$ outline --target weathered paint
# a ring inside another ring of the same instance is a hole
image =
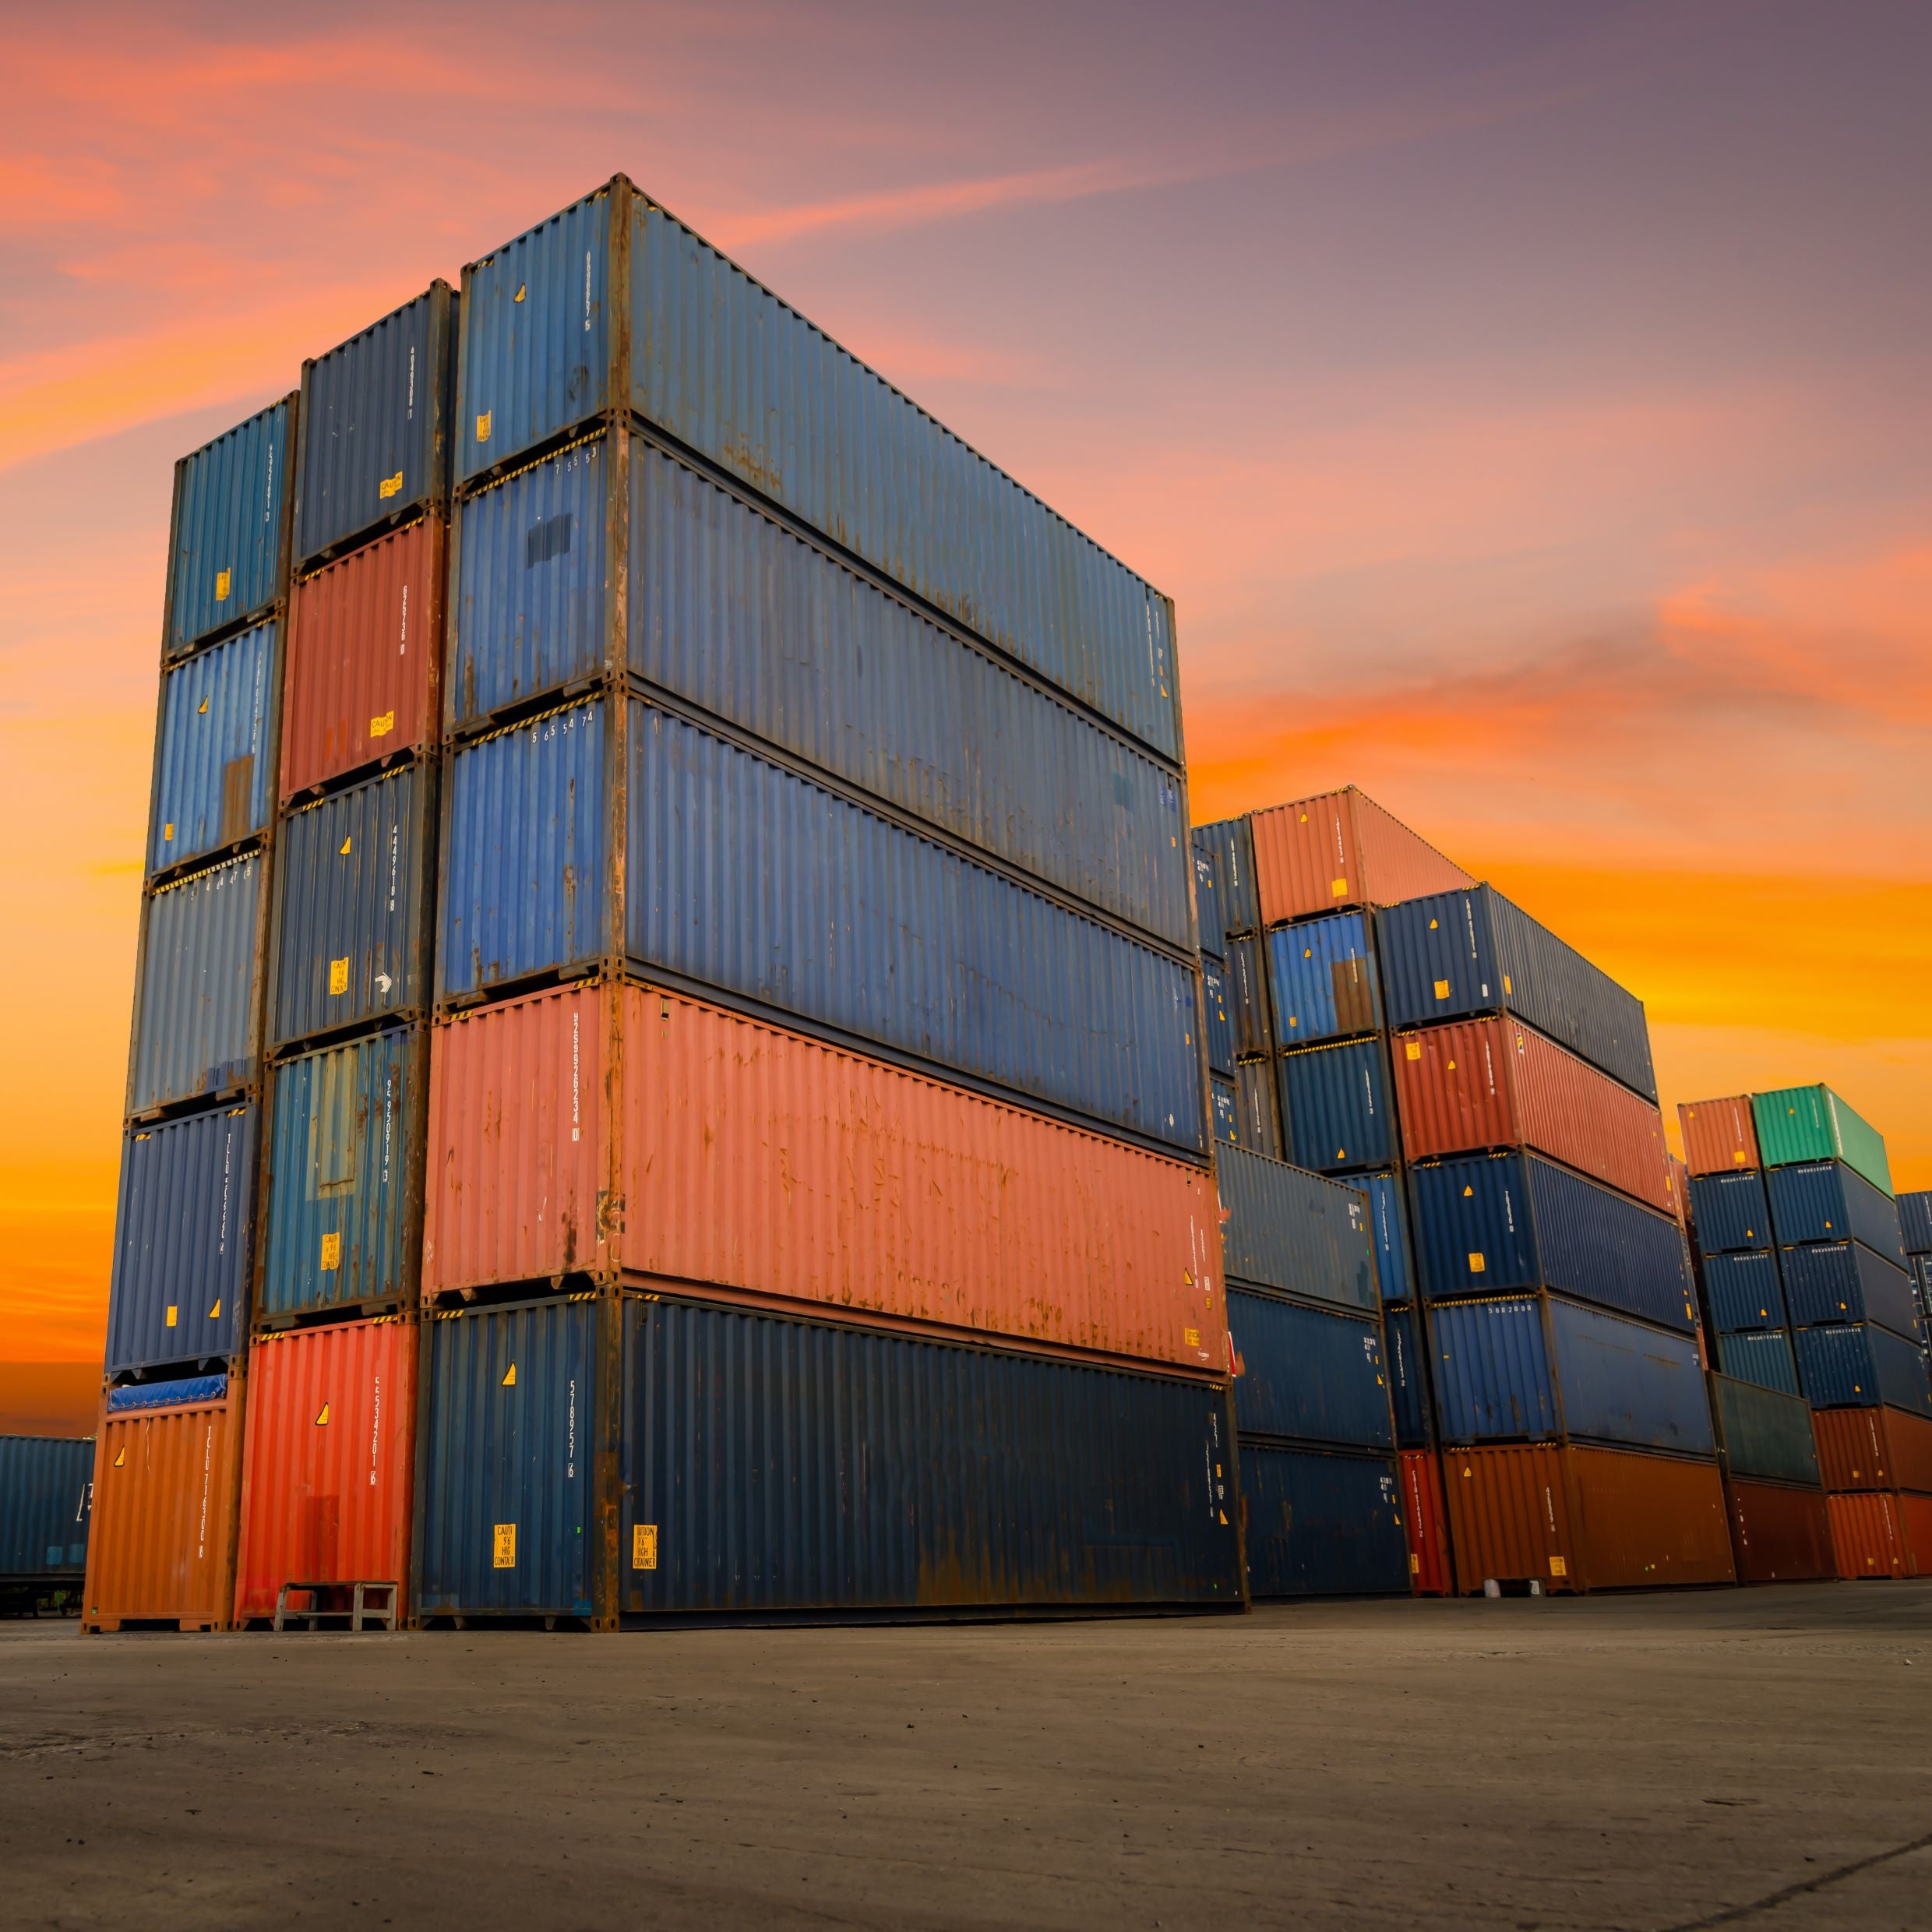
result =
[[[1228,939],[1225,978],[1229,1015],[1233,1034],[1233,1049],[1237,1058],[1267,1058],[1274,1051],[1267,985],[1266,941],[1261,935],[1232,936]]]
[[[1193,834],[1197,849],[1206,852],[1212,864],[1225,942],[1237,935],[1258,930],[1261,922],[1250,820],[1245,816],[1197,827]]]
[[[1886,1577],[1911,1577],[1932,1573],[1932,1497],[1901,1493],[1856,1493],[1829,1496],[1828,1502],[1833,1553],[1839,1579],[1849,1581]]]
[[[1678,1113],[1688,1169],[1693,1176],[1722,1173],[1739,1169],[1757,1169],[1761,1166],[1754,1123],[1750,1097],[1747,1095],[1679,1105]]]
[[[1775,1253],[1763,1250],[1705,1257],[1702,1273],[1711,1327],[1719,1334],[1784,1328],[1790,1325]]]
[[[34,1581],[79,1582],[85,1570],[90,1516],[95,1444],[93,1437],[74,1439],[0,1434],[0,1587]]]
[[[286,572],[287,477],[298,399],[291,394],[248,419],[182,460],[177,468],[166,654],[172,655],[266,608],[281,594]]]
[[[1228,1293],[1228,1319],[1239,1371],[1233,1383],[1236,1428],[1241,1435],[1347,1447],[1390,1449],[1395,1444],[1379,1324],[1371,1318],[1305,1306],[1258,1291],[1238,1288]]]
[[[1223,1265],[1229,1278],[1311,1301],[1373,1313],[1380,1305],[1367,1197],[1356,1190],[1242,1149],[1218,1149],[1217,1167],[1221,1203],[1227,1217],[1221,1226]]]
[[[1779,1267],[1792,1323],[1798,1329],[1832,1323],[1870,1321],[1923,1347],[1925,1338],[1909,1275],[1856,1242],[1789,1246],[1779,1250]]]
[[[1314,918],[1270,932],[1266,937],[1274,1044],[1290,1047],[1376,1031],[1382,1024],[1380,1002],[1366,918],[1357,911]]]
[[[1895,1198],[1901,1224],[1902,1243],[1909,1254],[1932,1254],[1932,1189],[1899,1193]]]
[[[1426,1348],[1420,1311],[1412,1306],[1384,1307],[1383,1317],[1384,1352],[1398,1447],[1406,1449],[1425,1447],[1433,1443],[1436,1434],[1432,1404],[1427,1387]]]
[[[1408,1582],[1401,1494],[1394,1458],[1292,1448],[1243,1440],[1240,1448],[1242,1496],[1246,1521],[1245,1545],[1250,1590],[1256,1598],[1407,1593]]]
[[[1888,1405],[1915,1414],[1932,1416],[1932,1389],[1929,1389],[1925,1347],[1870,1324],[1799,1328],[1793,1334],[1800,1385],[1815,1409]]]
[[[1317,1172],[1337,1172],[1384,1168],[1401,1155],[1398,1131],[1389,1095],[1384,1042],[1379,1037],[1293,1049],[1278,1056],[1278,1067],[1285,1150],[1292,1162]]]
[[[1239,1144],[1241,1138],[1239,1124],[1239,1116],[1236,1085],[1232,1080],[1216,1074],[1210,1076],[1210,1113],[1212,1137],[1219,1144]]]
[[[1206,1042],[1208,1065],[1214,1073],[1232,1080],[1235,1073],[1236,1059],[1224,967],[1218,961],[1204,954],[1202,964],[1206,1015]]]
[[[1436,1596],[1453,1595],[1454,1588],[1453,1560],[1449,1544],[1447,1510],[1443,1498],[1440,1461],[1433,1450],[1420,1449],[1405,1452],[1398,1458],[1403,1523],[1408,1551],[1411,1588],[1416,1595]]]
[[[1896,1267],[1906,1267],[1906,1252],[1896,1202],[1842,1161],[1835,1159],[1771,1169],[1765,1176],[1772,1224],[1779,1245],[1856,1240]]]
[[[1268,925],[1348,908],[1383,906],[1428,894],[1475,886],[1474,878],[1352,786],[1255,813],[1251,816],[1261,917]]]
[[[1719,1172],[1692,1178],[1689,1184],[1690,1218],[1700,1249],[1706,1255],[1767,1249],[1775,1243],[1770,1209],[1761,1172],[1750,1170]]]
[[[1408,1303],[1415,1295],[1416,1275],[1412,1260],[1406,1190],[1402,1174],[1392,1171],[1352,1177],[1348,1185],[1362,1189],[1368,1197],[1381,1296],[1385,1303]]]
[[[1713,1412],[1726,1468],[1731,1476],[1820,1487],[1820,1461],[1814,1441],[1814,1412],[1803,1398],[1718,1373],[1710,1377]]]
[[[1204,957],[1225,959],[1226,935],[1212,849],[1197,830],[1190,834],[1199,950]]]
[[[271,807],[270,756],[277,663],[276,622],[255,626],[173,665],[164,673],[156,788],[147,848],[150,874],[240,842],[266,827]]]
[[[1890,1489],[1932,1493],[1932,1419],[1890,1407],[1805,1410],[1824,1488],[1835,1491]]]
[[[1828,1500],[1819,1490],[1729,1478],[1725,1484],[1739,1584],[1821,1580],[1835,1575]]]
[[[1720,1333],[1714,1338],[1718,1365],[1723,1375],[1778,1392],[1796,1396],[1800,1393],[1795,1356],[1789,1332],[1781,1330]]]
[[[1889,1196],[1893,1191],[1884,1137],[1827,1086],[1821,1084],[1779,1090],[1753,1095],[1754,1123],[1765,1168],[1836,1158],[1845,1161],[1871,1184]]]
[[[1270,1062],[1239,1062],[1234,1070],[1239,1145],[1271,1159],[1280,1160],[1283,1156],[1274,1070]]]

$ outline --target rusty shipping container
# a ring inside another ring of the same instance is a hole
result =
[[[1725,1483],[1738,1581],[1745,1584],[1824,1579],[1835,1574],[1828,1505],[1825,1494],[1818,1490],[1732,1479]]]
[[[1810,1420],[1824,1487],[1833,1491],[1894,1489],[1932,1494],[1932,1419],[1895,1408],[1876,1407],[1812,1411]]]
[[[1656,1107],[1522,1023],[1498,1016],[1444,1024],[1395,1035],[1393,1046],[1396,1108],[1405,1157],[1412,1162],[1433,1156],[1519,1147],[1541,1153],[1668,1214],[1672,1208],[1662,1119]]]
[[[1475,879],[1353,786],[1252,813],[1252,835],[1261,920],[1267,925],[1346,908],[1380,906],[1475,885]]]
[[[1750,1095],[1745,1095],[1692,1103],[1679,1103],[1678,1113],[1687,1165],[1693,1177],[1761,1168]]]
[[[359,1581],[393,1583],[399,1612],[409,1577],[418,1331],[411,1322],[382,1318],[316,1327],[259,1339],[251,1352],[233,1620],[240,1624],[273,1618],[283,1585],[340,1585]],[[327,1607],[335,1599],[305,1592],[291,1607]]]
[[[1932,1497],[1881,1492],[1830,1494],[1828,1503],[1833,1553],[1839,1579],[1849,1581],[1932,1574]]]
[[[288,481],[299,398],[292,393],[177,463],[163,656],[171,658],[267,611],[281,595],[287,575],[291,492]]]
[[[1403,1524],[1408,1548],[1411,1588],[1417,1595],[1444,1596],[1454,1594],[1454,1563],[1448,1541],[1447,1514],[1443,1498],[1440,1464],[1433,1450],[1405,1451],[1398,1458]]]
[[[435,1028],[432,1043],[424,1293],[586,1274],[696,1285],[755,1296],[1219,1374],[1226,1369],[1226,1320],[1214,1182],[1208,1172],[673,992],[626,984],[558,990],[478,1010]]]

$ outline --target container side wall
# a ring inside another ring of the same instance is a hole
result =
[[[1449,1542],[1447,1508],[1443,1497],[1440,1465],[1433,1451],[1421,1450],[1403,1454],[1398,1459],[1405,1529],[1408,1542],[1412,1589],[1419,1595],[1445,1595],[1454,1593],[1454,1571]]]
[[[1208,1063],[1213,1072],[1232,1079],[1235,1071],[1236,1057],[1225,971],[1221,962],[1203,954],[1202,962],[1206,1014],[1206,1042]]]
[[[175,552],[170,566],[170,651],[177,652],[271,604],[281,588],[283,509],[290,465],[290,432],[295,412],[284,398],[197,450],[182,466],[175,513]]]
[[[1384,1310],[1384,1345],[1398,1446],[1405,1450],[1424,1447],[1433,1443],[1436,1433],[1423,1357],[1426,1345],[1419,1314],[1413,1306],[1391,1306]]]
[[[1428,1332],[1435,1352],[1432,1367],[1440,1423],[1445,1441],[1468,1443],[1493,1438],[1548,1439],[1559,1433],[1560,1417],[1540,1308],[1536,1300],[1519,1298],[1498,1301],[1445,1303],[1433,1310]]]
[[[1795,1397],[1800,1392],[1797,1370],[1789,1333],[1782,1331],[1719,1334],[1715,1342],[1717,1360],[1722,1375]]]
[[[1243,1150],[1220,1150],[1217,1163],[1221,1202],[1228,1215],[1222,1227],[1223,1263],[1229,1277],[1310,1300],[1373,1313],[1379,1299],[1366,1197],[1356,1190]]]
[[[1909,1492],[1932,1493],[1932,1419],[1888,1407],[1814,1411],[1809,1417],[1824,1487],[1834,1491],[1865,1489],[1896,1489]]]
[[[1233,1077],[1237,1109],[1239,1144],[1250,1151],[1278,1162],[1282,1158],[1278,1097],[1274,1066],[1267,1062],[1243,1062],[1236,1066]]]
[[[1772,1169],[1766,1175],[1772,1222],[1779,1244],[1856,1240],[1899,1268],[1906,1264],[1897,1204],[1842,1161],[1833,1160]]]
[[[93,1438],[65,1439],[0,1434],[0,1583],[38,1578],[79,1581],[85,1571],[90,1525],[95,1446]]]
[[[1695,1340],[1553,1298],[1547,1303],[1564,1426],[1569,1436],[1696,1456],[1711,1456],[1716,1446],[1702,1366]]]
[[[1408,1303],[1416,1292],[1417,1271],[1412,1259],[1405,1183],[1400,1174],[1392,1172],[1366,1176],[1349,1184],[1360,1186],[1369,1197],[1372,1233],[1381,1294],[1384,1303]]]
[[[1275,1044],[1287,1048],[1375,1031],[1382,1023],[1375,964],[1369,945],[1367,922],[1363,913],[1349,912],[1315,918],[1268,933],[1267,943]]]
[[[1546,1590],[1571,1591],[1582,1585],[1560,1451],[1553,1445],[1514,1448],[1444,1450],[1441,1466],[1458,1591],[1465,1595],[1480,1594],[1486,1581],[1539,1581]]]
[[[1261,921],[1250,821],[1246,816],[1197,827],[1194,833],[1197,848],[1207,851],[1212,861],[1225,935],[1229,941],[1236,934],[1258,930]]]
[[[1280,1056],[1278,1069],[1286,1151],[1293,1163],[1317,1172],[1336,1172],[1386,1167],[1400,1154],[1399,1137],[1389,1095],[1384,1047],[1379,1036],[1334,1045],[1293,1049]]]
[[[1758,1169],[1761,1165],[1749,1095],[1680,1105],[1678,1112],[1687,1165],[1693,1176],[1722,1173],[1739,1169]]]
[[[1238,1058],[1268,1056],[1273,1052],[1273,1028],[1270,1017],[1265,939],[1258,933],[1228,940],[1226,985],[1235,1053]]]
[[[1932,1416],[1932,1390],[1929,1390],[1926,1352],[1921,1346],[1870,1324],[1801,1328],[1793,1334],[1800,1385],[1816,1409],[1888,1405],[1920,1416]]]
[[[1408,1589],[1408,1560],[1401,1518],[1401,1500],[1394,1458],[1332,1454],[1243,1441],[1240,1449],[1242,1490],[1246,1518],[1245,1542],[1250,1592],[1261,1598],[1403,1593]]]
[[[1748,1584],[1823,1579],[1835,1574],[1827,1498],[1818,1490],[1734,1479],[1726,1483],[1739,1583]]]
[[[1761,1172],[1752,1171],[1719,1172],[1693,1178],[1689,1184],[1691,1217],[1700,1248],[1708,1256],[1728,1252],[1768,1250],[1775,1242],[1769,1206]]]
[[[1932,1253],[1932,1189],[1902,1193],[1896,1197],[1896,1204],[1900,1218],[1903,1244],[1909,1253]]]
[[[1394,1446],[1379,1325],[1375,1320],[1304,1306],[1263,1294],[1236,1289],[1229,1294],[1229,1327],[1242,1370],[1234,1384],[1236,1423],[1242,1437],[1258,1436],[1350,1447],[1389,1449]]]
[[[1212,848],[1197,830],[1190,834],[1190,841],[1194,870],[1194,893],[1199,948],[1203,955],[1220,960],[1225,957],[1226,932]],[[1928,1234],[1927,1246],[1932,1249],[1932,1233]]]
[[[1708,1255],[1704,1260],[1704,1278],[1708,1311],[1713,1327],[1722,1334],[1786,1327],[1791,1324],[1775,1258],[1770,1251],[1760,1250],[1749,1253]]]
[[[1838,1159],[1845,1161],[1874,1186],[1888,1195],[1894,1192],[1883,1137],[1826,1086],[1817,1085],[1779,1090],[1753,1096],[1754,1121],[1765,1167],[1770,1169],[1799,1163]]]
[[[1711,1379],[1712,1405],[1727,1470],[1736,1477],[1817,1487],[1821,1466],[1814,1442],[1814,1413],[1802,1399],[1719,1374]]]
[[[1592,1590],[1729,1585],[1736,1581],[1726,1505],[1721,1474],[1715,1464],[1581,1447],[1564,1451],[1571,1466],[1575,1510],[1586,1587]]]
[[[153,821],[149,828],[148,870],[152,873],[200,856],[259,833],[267,824],[271,804],[270,745],[277,665],[276,622],[256,626],[173,667],[164,673],[158,776]]]
[[[1256,813],[1253,832],[1262,917],[1268,925],[1326,912],[1343,905],[1376,906],[1475,884],[1473,879],[1387,812],[1351,788]]]
[[[1856,1242],[1836,1243],[1784,1248],[1779,1253],[1779,1268],[1793,1324],[1800,1328],[1832,1323],[1870,1321],[1923,1347],[1924,1338],[1909,1275]]]

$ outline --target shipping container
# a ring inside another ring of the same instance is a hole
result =
[[[1239,1112],[1235,1081],[1217,1074],[1210,1077],[1210,1106],[1212,1136],[1218,1144],[1224,1145],[1240,1144]]]
[[[1928,1337],[1932,1338],[1932,1256],[1915,1253],[1910,1257],[1916,1292],[1919,1300],[1921,1321],[1926,1324]]]
[[[559,990],[484,1008],[435,1029],[432,1045],[423,1289],[426,1295],[499,1283],[635,1274],[956,1329],[1023,1337],[1036,1344],[1225,1373],[1225,1327],[1214,1183],[1208,1172],[666,991],[623,986]],[[1363,1230],[1361,1291],[1373,1296]]]
[[[1405,1155],[1409,1160],[1511,1147],[1527,1147],[1669,1214],[1673,1208],[1661,1118],[1657,1109],[1527,1026],[1497,1017],[1447,1024],[1396,1036],[1393,1045],[1395,1100]]]
[[[1454,1444],[1519,1438],[1540,1440],[1564,1437],[1698,1456],[1709,1456],[1715,1447],[1698,1349],[1694,1340],[1553,1296],[1437,1303],[1429,1312],[1433,1380],[1444,1438]]]
[[[1359,1190],[1241,1149],[1219,1150],[1217,1166],[1221,1204],[1226,1217],[1221,1226],[1222,1264],[1229,1278],[1315,1302],[1374,1313],[1380,1302],[1367,1197]]]
[[[1223,960],[1225,954],[1226,936],[1212,851],[1198,831],[1190,832],[1190,841],[1193,868],[1194,894],[1199,950],[1205,957]]]
[[[1262,919],[1268,925],[1350,907],[1376,907],[1475,885],[1472,876],[1352,786],[1253,813],[1253,838]]]
[[[418,1331],[412,1323],[381,1319],[330,1325],[261,1339],[251,1352],[234,1616],[238,1624],[273,1617],[283,1587],[391,1583],[392,1606],[400,1613],[408,1580]],[[347,1608],[333,1596],[304,1589],[291,1608]]]
[[[156,890],[146,901],[128,1112],[141,1116],[164,1106],[198,1098],[217,1098],[243,1089],[256,1076],[259,1036],[259,979],[265,858],[253,852],[196,871]]]
[[[1903,1246],[1909,1254],[1932,1254],[1932,1190],[1899,1193],[1895,1199],[1900,1220]]]
[[[425,753],[438,739],[446,527],[439,517],[424,516],[304,576],[291,594],[290,652],[281,726],[280,793],[284,801],[334,783],[347,774]]]
[[[1712,1327],[1720,1334],[1788,1327],[1791,1324],[1774,1254],[1767,1250],[1705,1257],[1702,1270],[1708,1310]]]
[[[719,1307],[627,1298],[622,1305],[625,1382],[617,1563],[619,1610],[626,1616],[1173,1605],[1238,1607],[1241,1601],[1232,1461],[1222,1387]]]
[[[252,1105],[192,1115],[127,1131],[123,1141],[104,1362],[111,1378],[166,1365],[227,1359],[240,1351],[245,1334],[252,1246],[258,1125],[257,1109]]]
[[[1925,1341],[1909,1276],[1856,1241],[1781,1248],[1779,1268],[1793,1326],[1800,1328],[1835,1323],[1870,1321],[1923,1346]]]
[[[1383,1024],[1377,976],[1365,915],[1356,911],[1315,918],[1271,932],[1266,937],[1275,1044],[1288,1048],[1375,1031]]]
[[[1874,1578],[1912,1577],[1932,1573],[1932,1497],[1865,1492],[1829,1496],[1828,1501],[1833,1550],[1839,1578],[1853,1581]]]
[[[1719,1334],[1714,1339],[1719,1369],[1724,1376],[1795,1397],[1801,1393],[1790,1334],[1782,1330]]]
[[[1745,1095],[1709,1101],[1679,1104],[1678,1112],[1687,1166],[1693,1177],[1761,1168],[1750,1095]]]
[[[1197,848],[1206,851],[1212,864],[1225,939],[1260,929],[1261,922],[1250,820],[1246,815],[1195,827]]]
[[[231,1606],[242,1394],[239,1377],[219,1373],[110,1394],[97,1430],[93,1507],[83,1615],[86,1629],[113,1631],[132,1624],[163,1624],[185,1630],[217,1630],[227,1621]]]
[[[1752,1170],[1694,1176],[1689,1185],[1691,1222],[1700,1250],[1706,1257],[1725,1253],[1770,1250],[1775,1242],[1762,1173]]]
[[[1229,938],[1225,989],[1236,1058],[1267,1059],[1274,1049],[1266,966],[1267,941],[1257,934]]]
[[[1350,1447],[1391,1449],[1394,1446],[1389,1387],[1384,1370],[1380,1324],[1371,1318],[1295,1303],[1278,1296],[1242,1288],[1228,1292],[1229,1323],[1239,1370],[1234,1384],[1235,1423],[1243,1439],[1256,1437]]]
[[[1654,1104],[1656,1089],[1642,1002],[1487,885],[1412,900],[1377,914],[1376,943],[1385,1012],[1392,1027],[1405,1028],[1492,1012],[1507,1012]]]
[[[1232,1074],[1236,1097],[1239,1144],[1250,1151],[1278,1162],[1283,1156],[1274,1070],[1271,1062],[1260,1061],[1238,1063]]]
[[[619,177],[464,270],[456,480],[468,485],[608,409],[633,410],[649,425],[1123,728],[1172,761],[1180,753],[1171,612],[1161,595]],[[631,265],[626,286],[612,286],[613,259]]]
[[[1828,1087],[1818,1084],[1753,1095],[1754,1123],[1764,1165],[1766,1169],[1833,1159],[1842,1160],[1871,1184],[1889,1196],[1893,1191],[1883,1137]]]
[[[1547,1592],[1733,1583],[1736,1579],[1723,1487],[1715,1463],[1599,1448],[1554,1446],[1459,1450],[1444,1454],[1443,1473],[1458,1591],[1480,1594],[1486,1581],[1538,1584]]]
[[[1835,1492],[1878,1488],[1932,1493],[1932,1419],[1894,1408],[1876,1407],[1812,1411],[1809,1418],[1824,1487]]]
[[[444,502],[449,491],[456,299],[448,284],[438,279],[423,293],[303,367],[294,554],[308,562],[425,506]]]
[[[1894,1198],[1874,1186],[1844,1162],[1832,1160],[1772,1169],[1766,1176],[1772,1222],[1779,1245],[1856,1240],[1894,1266],[1902,1269],[1906,1264],[1899,1216]]]
[[[154,793],[149,831],[147,869],[152,874],[239,844],[266,829],[271,809],[271,762],[278,624],[259,624],[170,667],[164,672]]]
[[[1545,1289],[1670,1327],[1688,1331],[1696,1327],[1694,1285],[1682,1230],[1674,1219],[1534,1155],[1507,1153],[1418,1164],[1408,1171],[1421,1285],[1431,1301]]]
[[[1749,1584],[1824,1579],[1835,1574],[1827,1498],[1819,1490],[1732,1479],[1725,1483],[1739,1583]]]
[[[202,640],[266,611],[281,594],[287,569],[287,477],[298,398],[291,393],[177,463],[164,657],[175,656]]]
[[[1203,954],[1202,967],[1206,1014],[1206,1041],[1208,1065],[1214,1073],[1232,1080],[1236,1062],[1225,971],[1219,961]]]
[[[1711,1392],[1719,1443],[1728,1473],[1733,1476],[1815,1488],[1820,1486],[1820,1465],[1814,1440],[1814,1413],[1803,1398],[1719,1374],[1711,1377]]]
[[[1886,1405],[1922,1416],[1932,1416],[1932,1389],[1929,1389],[1925,1348],[1870,1324],[1797,1329],[1793,1335],[1800,1387],[1815,1408]]]
[[[1454,1594],[1454,1561],[1448,1542],[1447,1510],[1443,1499],[1440,1467],[1433,1451],[1421,1450],[1403,1453],[1398,1460],[1403,1523],[1408,1545],[1412,1590],[1418,1595],[1444,1596]]]
[[[1404,1183],[1400,1176],[1393,1171],[1352,1178],[1349,1185],[1361,1187],[1368,1197],[1379,1284],[1384,1303],[1406,1303],[1412,1299],[1416,1291],[1416,1273],[1411,1262],[1408,1224]]]
[[[1420,1311],[1412,1306],[1385,1306],[1383,1316],[1384,1355],[1397,1445],[1405,1450],[1429,1446],[1436,1440],[1432,1406],[1427,1386],[1424,1332]]]
[[[1278,1057],[1285,1150],[1293,1163],[1317,1172],[1336,1172],[1387,1167],[1401,1151],[1388,1090],[1385,1048],[1380,1035],[1364,1039],[1289,1050]]]
[[[398,1028],[289,1059],[274,1070],[266,1248],[257,1321],[404,1303],[414,1296],[419,1271],[423,1190],[421,1121],[428,1092],[427,1032],[421,1028]]]
[[[95,1447],[93,1438],[73,1439],[0,1433],[0,1605],[8,1605],[37,1586],[79,1585],[86,1569]]]
[[[1240,1447],[1242,1497],[1246,1519],[1245,1546],[1250,1592],[1257,1599],[1406,1593],[1409,1585],[1401,1492],[1394,1458],[1298,1449],[1243,1440]]]

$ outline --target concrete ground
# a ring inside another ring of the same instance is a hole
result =
[[[284,1637],[82,1636],[72,1624],[0,1624],[0,1919],[9,1926],[606,1927],[1310,1927],[1893,1928],[1932,1924],[1932,1583],[1869,1583],[1567,1602],[1376,1602],[1269,1609],[1248,1617],[991,1627],[658,1632],[614,1638],[531,1633]]]

